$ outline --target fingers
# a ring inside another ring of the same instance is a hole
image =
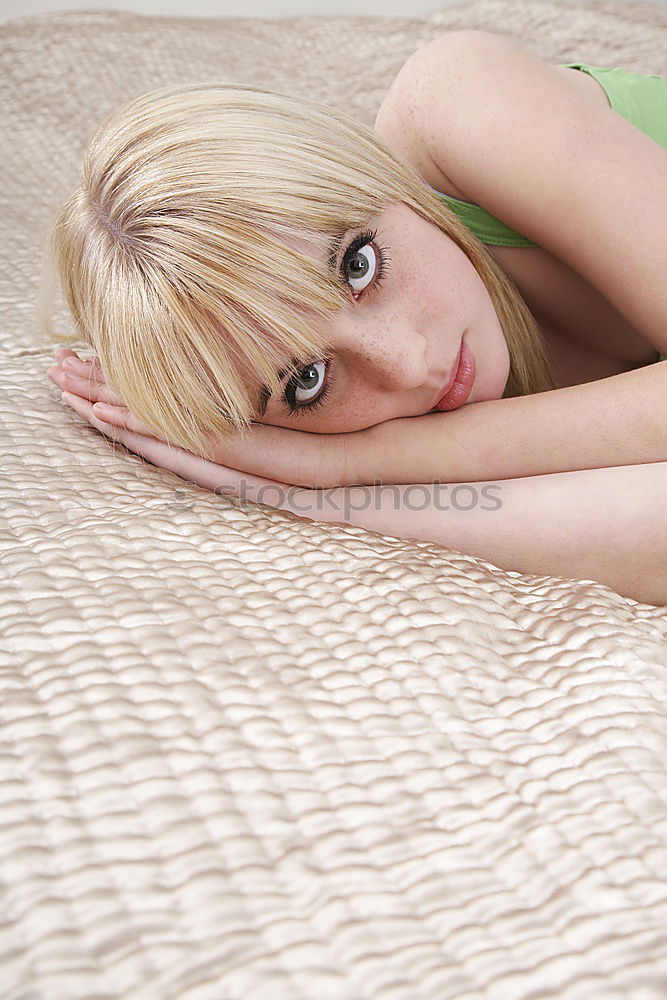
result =
[[[67,403],[91,421],[93,416],[101,423],[142,435],[155,436],[155,432],[132,414],[119,397],[108,386],[102,373],[98,379],[99,362],[82,362],[74,353],[61,347],[54,353],[61,363],[48,368],[47,375],[70,398],[63,397]],[[74,405],[76,399],[88,403],[88,407],[83,409]]]
[[[118,395],[111,390],[107,385],[96,380],[92,374],[87,375],[75,373],[68,370],[64,370],[58,366],[53,366],[46,371],[49,379],[59,386],[61,390],[70,392],[94,402],[98,401],[120,406],[125,405]]]
[[[128,408],[120,406],[110,405],[100,402],[94,402],[92,410],[93,414],[99,419],[132,432],[153,437],[156,436],[154,431],[147,425],[134,416]]]
[[[59,365],[65,358],[70,357],[76,358],[79,356],[76,353],[64,347],[59,347],[54,350],[54,356]]]
[[[84,362],[79,359],[71,352],[64,353],[64,348],[55,354],[61,356],[62,362],[54,365],[47,370],[48,378],[65,391],[70,392],[94,402],[101,402],[118,406],[124,406],[123,401],[107,384],[97,359],[92,362]]]
[[[80,359],[76,353],[64,347],[59,347],[54,352],[54,357],[58,366],[63,367],[71,371],[78,370],[88,373],[93,373],[97,381],[106,382],[98,357],[94,357],[90,359]]]
[[[93,404],[88,400],[77,395],[64,392],[62,395],[62,400],[98,430],[114,440],[124,443],[123,439],[126,434],[123,428],[119,428],[103,420],[96,416],[93,410]]]
[[[65,393],[62,399],[94,427],[106,436],[123,445],[133,452],[143,457],[156,466],[172,472],[190,482],[210,490],[223,489],[234,496],[238,485],[239,473],[202,459],[184,450],[166,443],[155,438],[132,432],[104,421],[97,417],[93,406],[88,400]]]
[[[133,432],[100,419],[96,413],[97,408],[86,399],[65,393],[62,399],[89,423],[107,437],[119,443],[158,467],[174,473],[188,482],[215,492],[221,496],[234,497],[263,503],[304,516],[304,509],[300,506],[295,508],[291,485],[248,474],[195,455],[178,447],[172,446],[156,438]],[[298,490],[304,496],[310,496],[310,490]],[[312,516],[305,512],[306,517]]]

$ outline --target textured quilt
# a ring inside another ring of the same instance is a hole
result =
[[[409,53],[445,29],[484,28],[514,37],[543,57],[667,74],[667,7],[642,4],[483,0],[417,18],[161,19],[106,12],[53,15],[16,20],[2,27],[0,186],[1,487],[0,714],[0,997],[4,1000],[661,1000],[667,998],[667,610],[634,602],[595,582],[519,575],[452,549],[309,520],[201,490],[111,444],[64,406],[45,375],[52,353],[35,323],[43,243],[51,215],[76,182],[81,155],[96,124],[115,107],[141,92],[181,81],[226,80],[306,93],[370,121],[393,76]]]

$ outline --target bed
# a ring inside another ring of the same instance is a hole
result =
[[[19,19],[2,26],[1,258],[2,582],[0,638],[0,995],[5,1000],[663,1000],[667,997],[667,609],[635,602],[594,581],[520,575],[436,544],[392,538],[342,524],[318,523],[199,489],[111,444],[64,406],[45,374],[52,354],[36,322],[42,251],[49,218],[75,183],[83,149],[98,120],[135,94],[172,83],[220,79],[307,93],[370,122],[394,73],[412,51],[445,29],[482,28],[516,38],[545,58],[667,74],[667,7],[645,4],[483,0],[415,18],[167,19],[108,12],[65,13]]]

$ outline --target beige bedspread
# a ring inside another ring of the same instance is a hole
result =
[[[110,445],[63,406],[45,373],[51,355],[34,322],[42,240],[49,215],[73,185],[86,140],[105,113],[139,92],[180,81],[219,79],[301,91],[369,120],[400,63],[422,43],[449,27],[481,27],[513,36],[546,58],[667,73],[667,8],[638,4],[484,0],[413,19],[170,20],[111,13],[78,13],[22,19],[2,28],[0,283],[2,462],[2,593],[0,631],[0,996],[5,1000],[661,1000],[667,998],[667,610],[635,603],[596,583],[521,576],[433,544],[407,542],[219,498]]]

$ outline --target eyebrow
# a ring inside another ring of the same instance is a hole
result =
[[[336,234],[329,242],[327,250],[327,262],[329,271],[335,272],[339,251],[348,229],[343,232]],[[259,393],[258,416],[264,417],[269,401],[272,397],[269,387],[264,384],[260,386]],[[278,373],[278,378],[281,382],[291,369],[287,369],[281,369]],[[292,358],[292,366],[296,366],[300,363],[298,359]]]

